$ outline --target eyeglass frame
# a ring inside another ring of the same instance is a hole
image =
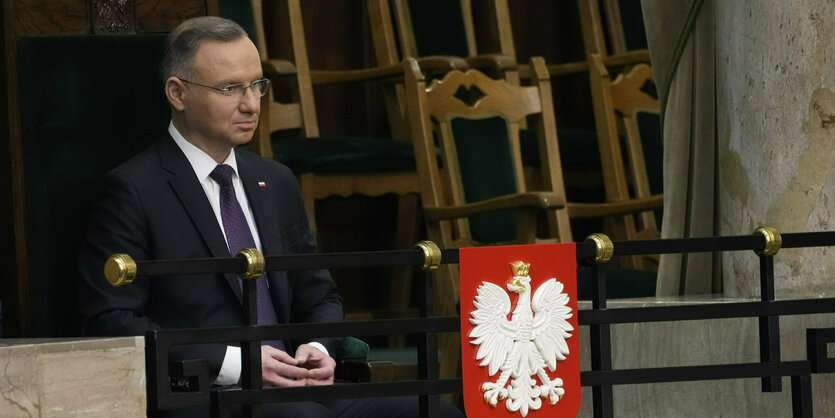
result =
[[[269,90],[271,82],[268,78],[262,78],[258,79],[247,85],[243,83],[230,85],[222,87],[216,87],[195,82],[180,77],[176,77],[180,80],[186,83],[211,89],[220,92],[225,97],[234,97],[233,93],[236,89],[240,89],[242,97],[246,95],[246,88],[255,92],[255,87],[262,84],[266,86],[262,89],[258,88],[259,97],[263,97]]]

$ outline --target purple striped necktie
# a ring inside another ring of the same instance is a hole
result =
[[[247,248],[256,248],[254,239],[239,202],[232,181],[233,168],[225,164],[220,164],[210,173],[210,177],[220,185],[220,205],[222,222],[230,254],[234,256],[241,250]],[[256,279],[258,325],[273,325],[278,324],[276,313],[267,285],[266,276],[263,275]],[[276,340],[263,342],[285,351],[284,342]]]

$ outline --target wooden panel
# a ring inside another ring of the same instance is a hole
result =
[[[14,17],[16,21],[16,36],[43,36],[88,34],[90,30],[88,15],[88,6],[86,0],[27,0],[14,2]]]
[[[26,270],[20,266],[26,266],[26,245],[23,214],[24,213],[22,151],[21,132],[18,102],[16,59],[17,54],[15,32],[18,26],[13,14],[11,0],[3,0],[2,28],[4,48],[0,70],[6,75],[0,88],[0,96],[5,98],[0,106],[0,126],[4,127],[0,136],[0,200],[0,252],[6,256],[0,258],[0,270],[4,275],[0,289],[0,297],[3,303],[3,329],[1,337],[22,337],[28,334],[30,321],[29,300],[29,290]]]
[[[91,25],[93,34],[135,34],[135,21],[134,2],[130,1],[110,0],[90,0]]]
[[[135,0],[136,20],[136,33],[150,33],[169,32],[180,23],[185,20],[194,17],[208,15],[210,11],[206,0],[179,0],[175,1],[167,0]]]

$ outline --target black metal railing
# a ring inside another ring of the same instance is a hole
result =
[[[244,416],[251,415],[260,404],[274,402],[410,395],[419,395],[422,417],[437,417],[439,394],[461,392],[461,378],[438,379],[437,332],[460,331],[459,317],[432,317],[431,272],[426,272],[420,283],[419,305],[421,318],[407,319],[201,329],[150,331],[146,336],[146,361],[149,410],[162,410],[210,403],[213,415],[222,416],[230,407],[242,407]],[[827,357],[827,344],[835,343],[835,328],[807,330],[807,360],[782,362],[780,354],[779,316],[835,312],[835,298],[775,300],[773,267],[774,243],[765,233],[745,236],[614,242],[613,256],[652,254],[753,250],[760,259],[761,300],[750,302],[631,308],[607,309],[606,265],[592,261],[599,253],[599,245],[593,241],[577,242],[577,259],[592,269],[592,309],[579,311],[578,324],[590,327],[591,370],[581,372],[581,385],[592,387],[594,417],[614,417],[612,389],[614,385],[747,378],[761,378],[763,392],[782,391],[781,377],[791,376],[793,416],[803,417],[812,416],[811,374],[835,372],[835,359]],[[259,347],[261,340],[340,336],[364,336],[414,333],[419,336],[419,380],[296,388],[261,388]],[[760,362],[731,364],[613,370],[610,324],[759,317]],[[375,266],[425,265],[427,256],[422,249],[392,251],[307,255],[265,256],[264,271]],[[170,364],[168,351],[171,346],[206,343],[241,343],[244,364],[240,389],[210,390],[206,361],[192,361]],[[249,266],[243,258],[136,261],[137,273],[146,276],[198,273],[245,272]],[[783,234],[780,249],[835,245],[835,231]],[[254,318],[255,287],[244,280],[244,309]],[[440,263],[458,263],[458,249],[441,249]]]

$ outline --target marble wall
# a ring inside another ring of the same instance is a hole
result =
[[[716,84],[718,152],[720,177],[719,206],[722,235],[750,234],[760,223],[772,226],[783,232],[835,230],[835,67],[835,2],[828,0],[757,0],[723,1],[715,0]],[[835,247],[780,251],[775,260],[777,297],[832,297],[835,293]],[[725,295],[733,297],[759,296],[758,260],[747,253],[723,254],[723,275]]]
[[[37,340],[0,340],[0,417],[144,417],[146,412],[144,348],[144,337],[125,337],[124,338]]]

